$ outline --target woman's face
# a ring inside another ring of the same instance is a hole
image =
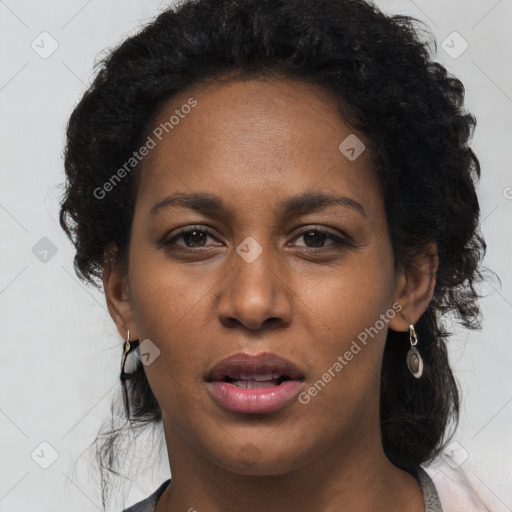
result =
[[[130,246],[123,328],[131,329],[131,339],[149,340],[145,372],[161,408],[168,443],[188,447],[194,456],[241,474],[276,474],[298,468],[336,447],[348,455],[379,439],[379,373],[387,329],[394,324],[403,276],[395,271],[382,194],[371,169],[368,151],[363,149],[364,138],[344,124],[329,93],[301,82],[251,80],[194,88],[173,98],[160,113],[152,137],[155,145],[145,158],[136,202]],[[268,389],[234,391],[224,404],[212,390],[227,386],[206,381],[213,367],[223,359],[238,353],[253,355],[271,353],[293,362],[300,374],[282,400],[253,406],[257,394],[275,391],[276,382],[264,384]],[[207,195],[209,200],[162,201],[174,195]],[[341,198],[336,202],[314,201],[316,194]],[[156,128],[167,121],[167,131]],[[182,229],[192,231],[180,237]]]

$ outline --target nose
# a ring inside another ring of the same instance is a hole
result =
[[[273,327],[281,327],[290,325],[292,310],[292,291],[286,277],[286,273],[270,249],[265,249],[254,261],[246,260],[237,253],[233,254],[232,266],[224,280],[218,304],[218,317],[223,326],[231,328],[243,326],[248,329],[257,330]]]

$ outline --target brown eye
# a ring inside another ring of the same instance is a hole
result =
[[[296,240],[301,238],[305,241],[304,247],[313,251],[311,252],[322,252],[323,249],[328,250],[335,248],[346,247],[351,246],[350,242],[345,238],[324,230],[315,228],[310,228],[297,235]],[[330,239],[333,242],[325,245],[326,241]]]
[[[211,231],[202,227],[191,227],[182,230],[170,239],[163,242],[163,246],[173,246],[182,247],[188,249],[193,249],[206,247],[207,237],[214,238]],[[184,241],[181,245],[176,242],[181,239]]]
[[[195,246],[204,246],[209,235],[206,232],[197,230],[189,231],[183,233],[180,238],[182,238],[186,246],[190,247],[190,243]]]
[[[332,238],[325,233],[318,231],[313,230],[305,232],[301,235],[306,242],[306,246],[308,241],[312,243],[314,247],[323,247],[327,239]]]

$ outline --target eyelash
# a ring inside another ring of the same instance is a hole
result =
[[[307,252],[312,253],[325,253],[331,250],[339,250],[342,248],[346,248],[353,247],[353,245],[348,239],[319,228],[314,227],[310,227],[297,234],[294,239],[299,238],[304,235],[312,232],[324,235],[335,242],[326,247],[318,248],[304,246]],[[212,230],[203,226],[197,225],[199,226],[191,226],[184,229],[179,232],[170,239],[162,241],[161,246],[169,247],[174,245],[175,241],[181,238],[186,234],[196,232],[204,233],[215,239],[215,237]],[[180,250],[188,252],[197,252],[203,248],[192,248],[184,246],[177,246]]]

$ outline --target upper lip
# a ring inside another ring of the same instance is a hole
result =
[[[290,361],[275,354],[271,353],[263,353],[255,355],[246,353],[237,353],[222,360],[218,363],[207,373],[206,381],[219,381],[223,380],[227,377],[234,380],[240,379],[242,374],[248,375],[252,374],[259,375],[273,373],[279,377],[284,376],[293,380],[303,380],[304,376],[300,369]]]

